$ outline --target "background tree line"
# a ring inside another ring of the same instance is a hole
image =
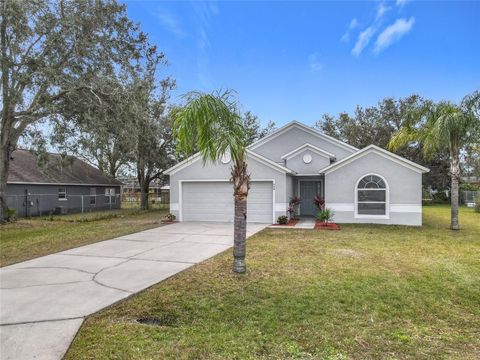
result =
[[[37,0],[30,1],[0,0],[1,97],[0,162],[0,220],[4,219],[6,212],[6,187],[11,157],[20,140],[37,153],[40,162],[46,150],[53,148],[64,154],[75,154],[98,166],[100,170],[114,178],[122,171],[136,175],[142,192],[141,208],[146,208],[150,182],[161,177],[164,171],[178,160],[171,128],[171,115],[176,109],[168,105],[170,91],[175,85],[175,80],[161,75],[167,63],[165,55],[154,46],[139,26],[128,19],[125,6],[111,0],[86,1],[82,0],[57,1]],[[272,130],[274,124],[261,128],[258,118],[247,112],[244,117],[245,135],[250,142]]]
[[[414,141],[404,144],[397,149],[393,150],[388,146],[391,139],[403,126],[406,119],[410,114],[433,102],[418,95],[412,95],[401,99],[387,98],[379,101],[377,105],[367,107],[357,106],[353,114],[341,113],[335,116],[325,114],[315,125],[318,129],[333,137],[346,142],[358,148],[363,148],[371,144],[393,151],[397,154],[429,168],[430,172],[423,176],[423,186],[430,186],[434,189],[443,190],[450,188],[450,175],[449,152],[448,148],[439,148],[427,157],[424,152],[424,145],[419,141]],[[475,141],[472,137],[471,142],[462,147],[461,153],[462,157],[462,169],[464,174],[480,176],[480,141]],[[469,95],[461,102],[465,103]]]
[[[174,79],[164,76],[163,71],[167,63],[166,56],[153,45],[139,26],[128,19],[125,7],[113,0],[86,1],[82,0],[33,1],[0,0],[1,105],[0,152],[0,221],[4,219],[7,179],[12,152],[21,140],[37,152],[40,161],[44,152],[49,148],[82,157],[113,178],[124,172],[136,175],[141,189],[142,208],[148,207],[149,182],[161,177],[166,169],[182,158],[176,150],[177,145],[172,133],[172,120],[180,109],[171,103],[170,91],[175,85]],[[397,100],[388,97],[372,107],[357,107],[354,114],[341,113],[337,116],[325,115],[315,126],[327,134],[360,148],[373,144],[386,149],[390,140],[403,126],[408,116],[431,102],[416,95]],[[439,147],[430,157],[425,155],[422,141],[409,141],[395,149],[396,153],[430,168],[431,172],[424,177],[424,184],[439,189],[449,188],[449,149]],[[247,111],[241,115],[245,144],[249,144],[275,130],[275,124],[271,122],[264,127],[256,116]],[[462,169],[472,175],[480,174],[479,138],[461,144],[460,154]],[[478,100],[473,106],[478,120]]]

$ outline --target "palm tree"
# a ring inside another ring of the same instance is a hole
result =
[[[246,235],[247,201],[250,177],[247,171],[245,133],[235,100],[233,99],[231,91],[208,94],[198,92],[192,92],[186,95],[186,104],[174,113],[173,131],[177,144],[177,150],[186,155],[191,155],[197,150],[202,157],[204,164],[208,162],[217,162],[225,153],[229,153],[233,162],[231,169],[231,180],[233,184],[234,208],[234,245],[233,252],[234,258],[233,271],[237,273],[244,273],[246,269],[245,259],[246,249]]]
[[[403,121],[402,126],[392,137],[389,143],[389,149],[395,150],[408,144],[417,142],[421,144],[426,157],[432,157],[437,150],[448,149],[450,160],[451,186],[451,222],[450,229],[459,230],[458,210],[459,204],[459,182],[461,173],[460,162],[460,153],[464,147],[474,141],[478,141],[478,134],[480,118],[474,113],[480,99],[477,92],[465,98],[461,105],[443,101],[438,103],[426,102],[423,106],[410,110]]]

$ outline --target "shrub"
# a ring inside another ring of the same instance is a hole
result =
[[[277,222],[279,224],[284,225],[288,223],[288,217],[284,215],[278,217]]]
[[[314,199],[313,201],[318,210],[320,210],[324,208],[325,202],[323,198],[318,194],[314,197]]]
[[[291,198],[290,198],[288,210],[288,212],[290,216],[290,218],[295,218],[296,213],[298,205],[301,203],[300,197],[295,196]]]
[[[15,221],[16,219],[16,210],[11,208],[8,208],[7,206],[6,215],[6,220],[9,221]]]
[[[445,191],[438,191],[437,193],[433,194],[432,195],[432,202],[438,204],[448,203],[450,200],[450,198],[446,195]]]
[[[174,214],[170,213],[169,213],[164,217],[169,221],[173,221],[177,218],[176,217]]]
[[[480,194],[476,196],[474,200],[475,201],[475,205],[474,210],[475,212],[480,213]]]
[[[332,222],[332,221],[334,217],[334,213],[331,209],[327,208],[323,208],[325,209],[321,209],[317,214],[317,219],[325,223],[327,223]]]

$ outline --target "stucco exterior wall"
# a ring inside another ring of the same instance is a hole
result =
[[[319,170],[324,168],[330,165],[330,159],[324,156],[322,156],[310,150],[306,149],[300,152],[293,157],[286,160],[286,164],[285,166],[299,174],[309,174],[307,175],[318,174]],[[312,155],[312,161],[307,164],[303,161],[303,156],[307,154]]]
[[[117,209],[120,208],[120,186],[98,186],[68,185],[66,186],[58,185],[12,184],[7,184],[7,206],[16,210],[17,217],[25,217],[25,190],[28,189],[27,204],[27,215],[32,216],[47,215],[58,207],[63,207],[67,209],[67,213],[77,213],[82,211],[82,194],[83,200],[84,212],[99,210]],[[116,196],[115,203],[110,204],[105,196],[105,188],[115,188],[115,192]],[[58,200],[58,187],[66,187],[66,200]],[[96,187],[96,204],[90,204],[90,188]]]
[[[230,179],[231,163],[225,164],[219,162],[215,164],[210,163],[204,164],[200,158],[188,166],[171,175],[170,176],[170,210],[175,216],[179,217],[179,181],[192,180],[204,181],[207,180],[226,180]],[[275,218],[281,215],[285,215],[286,210],[287,196],[286,189],[287,175],[264,164],[249,156],[247,158],[248,170],[251,175],[251,181],[262,180],[274,180],[275,192]]]
[[[352,154],[354,151],[333,143],[314,135],[293,126],[292,128],[267,142],[253,149],[257,153],[277,163],[283,163],[281,157],[287,153],[307,143],[308,143],[335,155],[337,160],[340,160],[347,156]]]
[[[422,174],[412,170],[380,155],[374,153],[370,153],[332,172],[325,175],[325,194],[326,206],[333,209],[335,213],[334,221],[341,223],[372,223],[422,225],[422,199],[421,192]],[[388,218],[363,218],[355,216],[355,201],[356,185],[359,179],[367,174],[377,174],[385,178],[389,189],[389,200],[387,204],[389,211]]]

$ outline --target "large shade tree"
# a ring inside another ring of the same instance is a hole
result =
[[[245,257],[246,253],[247,201],[250,177],[247,170],[246,155],[246,141],[243,123],[236,102],[229,91],[219,93],[209,94],[193,92],[186,95],[186,104],[175,113],[173,128],[174,136],[177,142],[177,150],[186,155],[190,155],[197,151],[201,154],[204,164],[208,162],[216,163],[225,153],[229,152],[233,163],[231,170],[231,180],[233,185],[234,207],[234,225],[233,272],[244,273],[246,269]]]
[[[460,105],[444,101],[438,103],[428,102],[418,108],[413,108],[408,112],[403,120],[401,128],[395,133],[389,143],[389,147],[393,150],[408,144],[421,143],[425,157],[432,157],[436,152],[446,150],[449,154],[451,182],[451,222],[450,226],[452,230],[459,230],[458,208],[459,204],[459,185],[461,173],[460,158],[462,150],[474,141],[478,141],[480,120],[476,111],[480,98],[477,93],[465,98]]]
[[[121,67],[129,67],[131,63],[139,58],[139,49],[145,46],[146,36],[127,18],[125,6],[112,0],[85,1],[81,0],[58,1],[38,0],[25,1],[4,0],[0,2],[1,104],[0,153],[0,222],[4,219],[6,208],[5,194],[11,153],[16,147],[19,140],[29,128],[59,114],[58,104],[68,95],[80,90],[95,91],[92,82],[99,72],[105,73]]]

